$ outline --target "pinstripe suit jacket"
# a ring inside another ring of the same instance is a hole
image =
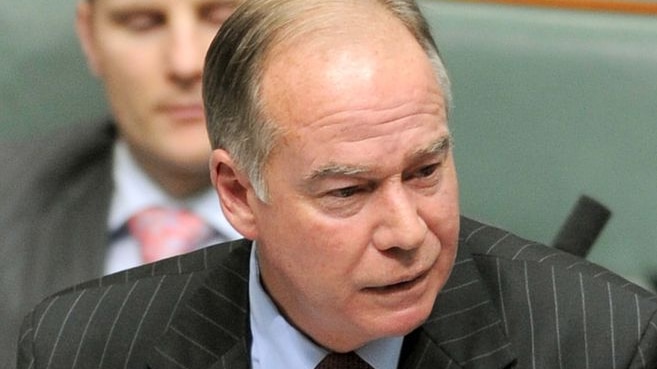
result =
[[[463,218],[457,262],[447,284],[440,293],[428,321],[405,337],[399,368],[455,368],[657,368],[657,306],[652,295],[601,268],[563,252],[524,240],[501,230]],[[208,368],[245,369],[250,367],[250,344],[248,286],[249,241],[232,242],[228,247],[215,247],[130,270],[80,285],[46,299],[25,319],[20,339],[19,368],[184,368],[195,369]]]

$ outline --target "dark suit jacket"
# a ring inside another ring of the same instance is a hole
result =
[[[78,126],[71,126],[51,134],[27,141],[3,143],[0,147],[0,283],[0,369],[14,368],[17,337],[22,318],[34,305],[47,296],[61,289],[102,275],[104,257],[108,240],[106,226],[112,189],[111,156],[115,135],[113,125],[107,121]]]
[[[657,307],[654,296],[601,268],[561,251],[523,240],[504,231],[463,218],[457,262],[447,284],[440,293],[428,320],[404,339],[400,368],[579,368],[657,368]],[[19,368],[184,368],[195,369],[208,368],[245,369],[250,367],[250,342],[248,280],[249,241],[242,240],[144,266],[86,283],[55,295],[42,302],[25,320],[20,340]]]

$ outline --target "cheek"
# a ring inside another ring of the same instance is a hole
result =
[[[308,269],[306,272],[334,276],[330,278],[348,275],[358,262],[360,253],[368,245],[362,224],[358,221],[336,220],[320,214],[306,206],[296,206],[287,205],[275,214],[269,214],[266,227],[269,240],[275,240],[284,250],[286,267],[297,268],[301,265]]]
[[[209,27],[202,32],[202,36],[201,37],[203,42],[199,42],[199,47],[201,47],[200,52],[203,52],[202,53],[204,57],[206,53],[215,36],[218,32],[219,28]]]
[[[459,205],[458,186],[454,175],[443,187],[440,192],[436,194],[426,201],[422,202],[421,213],[431,231],[439,240],[444,247],[449,247],[449,245],[455,244],[458,237],[460,213]]]
[[[106,55],[103,59],[101,75],[110,103],[119,123],[124,123],[128,127],[122,127],[122,132],[131,132],[143,128],[144,122],[150,121],[150,114],[158,95],[162,89],[159,88],[157,67],[152,61],[149,53],[133,51],[133,48],[107,47],[104,51]]]
[[[153,45],[143,44],[137,44],[125,40],[125,44],[121,44],[120,40],[111,40],[102,46],[99,55],[101,56],[100,65],[100,73],[105,83],[115,91],[122,90],[123,94],[132,96],[131,99],[143,99],[143,90],[153,84],[155,79],[155,75],[160,69],[157,64],[157,50]]]

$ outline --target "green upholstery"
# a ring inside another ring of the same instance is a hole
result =
[[[456,157],[460,175],[462,206],[464,213],[501,225],[530,238],[550,243],[581,193],[586,193],[610,207],[613,215],[588,257],[633,279],[657,273],[657,21],[652,17],[505,6],[424,1],[424,5],[452,78],[455,104],[451,124],[456,140]]]
[[[38,130],[46,130],[73,123],[78,123],[92,119],[105,116],[106,106],[99,84],[87,71],[86,65],[74,34],[75,5],[78,0],[51,1],[17,0],[0,1],[0,138],[17,137],[28,135]]]
[[[455,106],[451,117],[461,184],[462,207],[465,214],[500,225],[527,237],[550,244],[580,193],[586,193],[609,206],[614,214],[590,255],[591,259],[632,278],[641,278],[657,271],[657,21],[651,17],[423,0],[422,5],[432,24],[454,84]],[[74,1],[40,3],[36,11],[34,1],[10,0],[0,4],[0,122],[0,137],[12,137],[105,115],[106,108],[99,85],[88,73],[74,36],[73,25]]]

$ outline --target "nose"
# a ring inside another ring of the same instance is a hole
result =
[[[412,250],[420,246],[426,237],[428,229],[427,225],[418,210],[418,204],[417,200],[412,192],[405,188],[403,183],[390,184],[389,188],[383,189],[377,202],[378,209],[374,209],[380,218],[374,230],[373,239],[374,246],[381,250],[399,249],[404,250]]]
[[[205,47],[202,43],[203,38],[198,33],[194,24],[191,20],[190,22],[182,22],[172,25],[166,48],[166,57],[168,61],[168,73],[171,80],[182,88],[189,88],[201,81],[204,56],[206,51]]]

